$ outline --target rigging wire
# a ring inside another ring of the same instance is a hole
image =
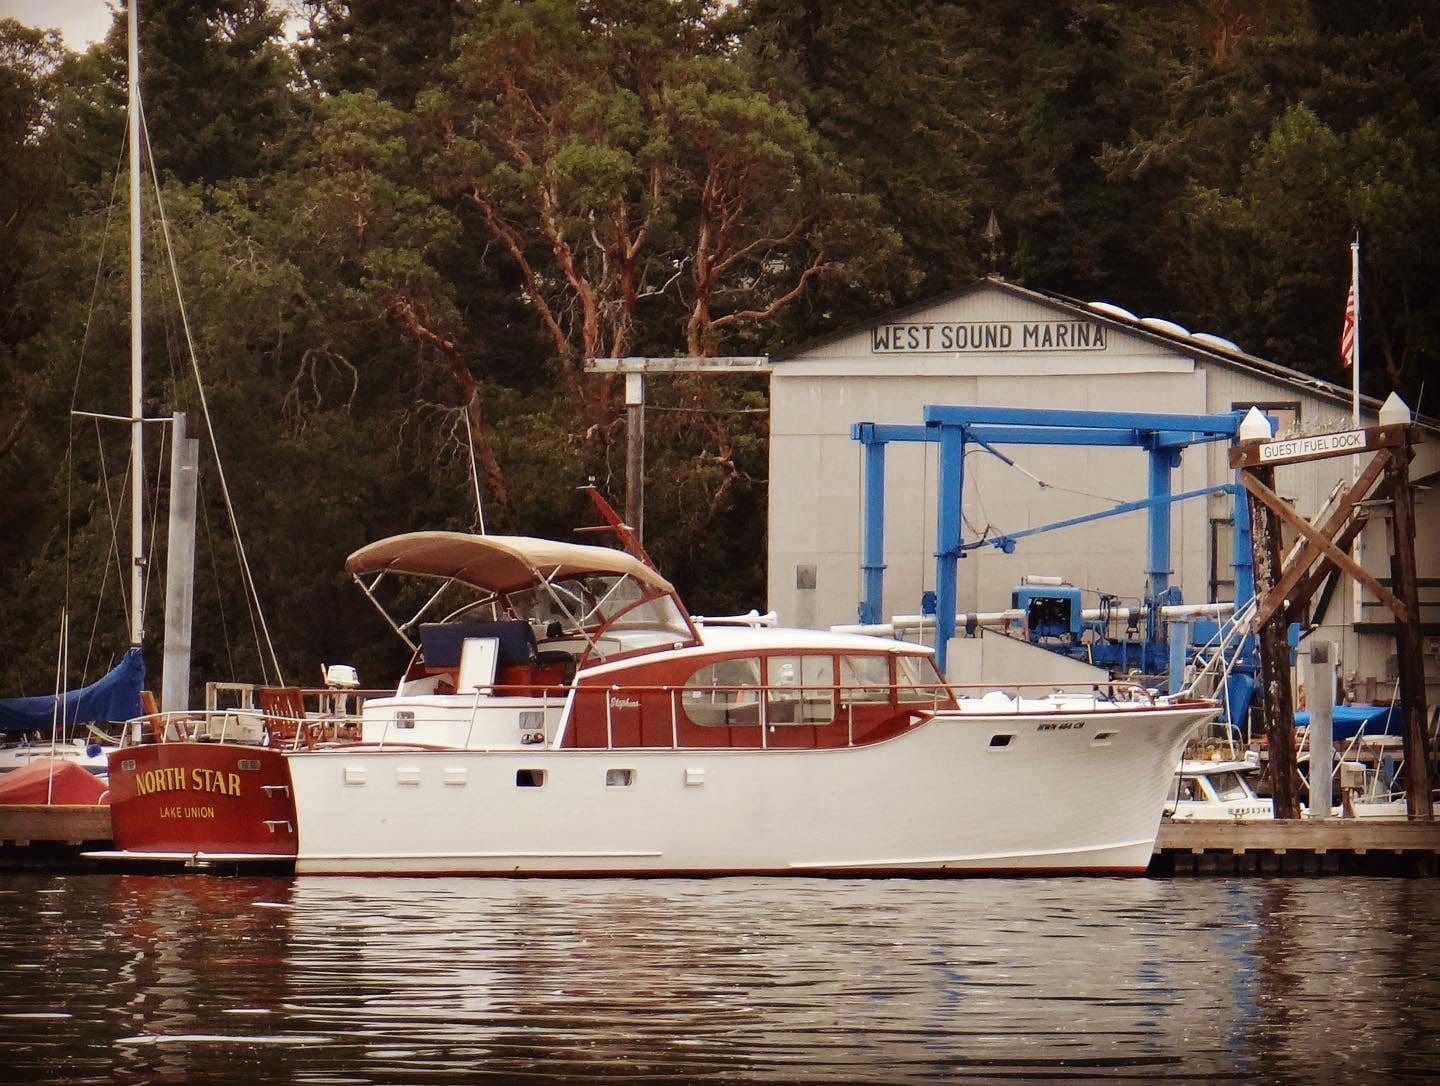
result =
[[[103,221],[90,298],[87,308],[70,397],[70,423],[68,427],[65,460],[64,566],[62,604],[65,614],[70,614],[72,590],[74,483],[76,425],[74,419],[90,335],[103,276],[105,258],[111,224],[118,201],[122,164],[126,156],[126,145],[123,139],[113,173],[111,196]],[[98,634],[99,614],[108,580],[109,561],[101,561],[102,581],[96,600],[90,635],[80,677],[82,686],[88,677],[90,660]],[[110,518],[113,553],[119,558],[118,525],[114,518],[107,484],[106,503]],[[103,480],[103,447],[100,442],[99,419],[95,423],[96,443],[101,455]],[[128,613],[122,576],[122,610]],[[68,636],[68,620],[65,627]]]
[[[85,671],[88,675],[90,657],[98,638],[99,614],[104,585],[108,581],[109,559],[113,557],[118,579],[118,588],[124,613],[128,621],[130,610],[119,539],[119,522],[114,503],[103,443],[100,438],[99,419],[95,423],[101,488],[105,498],[107,518],[110,525],[109,551],[103,564],[102,592],[98,599],[92,622],[91,636],[87,647]],[[121,478],[120,491],[122,495],[126,492],[129,482],[128,460],[126,470]]]
[[[210,523],[208,501],[200,500],[197,504],[204,524],[208,555],[210,560],[212,577],[217,588],[215,609],[220,622],[222,644],[226,655],[227,671],[231,681],[238,681],[238,673],[236,668],[224,605],[224,593],[217,589],[221,582],[218,564],[216,557],[217,549],[213,543],[213,531]],[[261,659],[262,675],[264,674],[264,661]]]
[[[472,481],[474,489],[476,508],[476,513],[480,534],[486,534],[483,505],[479,476],[469,411],[468,406],[462,412],[465,424]],[[472,391],[472,397],[478,394]]]
[[[141,129],[152,166],[151,177],[157,203],[157,215],[165,242],[165,250],[196,387],[206,432],[216,463],[216,472],[230,524],[257,643],[262,670],[268,679],[266,660],[267,651],[278,683],[284,685],[283,674],[260,602],[258,591],[241,535],[227,478],[221,461],[213,422],[198,362],[198,357],[188,316],[180,291],[180,279],[161,191],[153,169],[153,154],[142,110]]]

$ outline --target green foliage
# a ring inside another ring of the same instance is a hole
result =
[[[201,404],[185,345],[194,342],[215,434],[202,473],[195,663],[197,678],[257,678],[270,666],[227,520],[232,505],[244,535],[249,568],[286,678],[310,682],[323,662],[355,662],[367,682],[387,682],[400,664],[395,644],[340,569],[349,551],[384,534],[430,527],[562,536],[597,519],[579,487],[590,479],[614,501],[625,489],[620,382],[585,374],[587,356],[773,352],[970,281],[993,266],[984,227],[993,208],[1000,223],[996,270],[1015,279],[1225,333],[1259,354],[1333,380],[1350,239],[1364,241],[1363,351],[1368,392],[1399,390],[1413,405],[1440,349],[1440,55],[1433,2],[1360,6],[1338,0],[1070,0],[1044,5],[936,0],[416,0],[305,0],[300,43],[283,38],[280,6],[256,0],[146,0],[142,8],[143,94],[184,310],[158,259],[145,277],[146,415],[183,409],[201,430]],[[61,608],[71,614],[71,681],[94,677],[125,648],[126,433],[71,411],[129,412],[123,159],[125,60],[122,19],[107,40],[77,58],[45,34],[0,19],[0,490],[7,498],[0,529],[0,693],[50,689]],[[659,378],[648,382],[646,544],[698,612],[725,613],[763,604],[767,453],[764,379]],[[150,428],[146,490],[154,509],[165,503],[161,429]],[[164,531],[156,527],[148,640],[157,641]],[[147,253],[165,253],[158,204],[146,194]]]

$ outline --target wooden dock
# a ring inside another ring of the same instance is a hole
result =
[[[1440,875],[1440,822],[1331,818],[1319,822],[1284,820],[1162,822],[1150,873],[1160,875],[1373,874],[1411,877]]]
[[[111,812],[108,805],[63,805],[28,804],[24,805],[0,805],[0,869],[89,870],[98,866],[80,856],[84,850],[109,848],[112,840]]]

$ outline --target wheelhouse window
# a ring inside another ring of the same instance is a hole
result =
[[[889,700],[890,670],[889,658],[885,655],[848,655],[840,657],[841,700],[850,703],[884,703]]]
[[[559,579],[535,588],[509,594],[505,602],[516,615],[529,621],[542,641],[549,639],[574,640],[585,646],[592,660],[661,645],[693,642],[693,629],[673,595],[659,591],[625,575],[594,574],[585,576]]]
[[[722,660],[705,664],[694,672],[686,682],[682,701],[685,714],[695,724],[705,726],[721,726],[758,723],[760,676],[760,662],[758,657]]]
[[[807,724],[830,723],[834,718],[835,661],[830,655],[768,657],[766,661],[767,694],[766,719],[768,724]]]
[[[900,704],[923,704],[930,705],[949,704],[951,699],[932,657],[927,655],[903,654],[895,656],[897,697]]]

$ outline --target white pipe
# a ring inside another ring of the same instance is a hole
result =
[[[936,620],[934,615],[897,615],[888,623],[861,625],[837,625],[829,627],[833,632],[892,637],[899,631],[934,629]],[[1166,605],[1159,608],[1159,615],[1166,620],[1178,620],[1199,617],[1216,617],[1234,612],[1234,604],[1230,602],[1217,603]],[[1022,621],[1027,613],[1022,609],[1009,609],[1003,611],[960,613],[956,614],[956,629],[961,630],[971,624],[989,627],[1002,626]],[[1082,610],[1081,617],[1083,621],[1099,621],[1105,619],[1123,619],[1128,622],[1137,621],[1146,615],[1145,608],[1112,608],[1110,610],[1091,608]]]

